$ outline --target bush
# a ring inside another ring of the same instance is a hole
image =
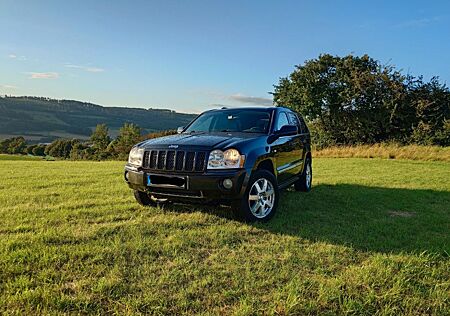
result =
[[[36,146],[35,146],[32,151],[32,154],[35,156],[45,156],[45,152],[46,146],[41,144],[40,144]]]
[[[9,154],[25,154],[26,152],[27,147],[26,140],[21,136],[17,137],[2,140],[0,143],[0,153]]]
[[[61,139],[59,139],[54,141],[49,145],[47,146],[45,150],[45,154],[54,157],[67,159],[70,158],[72,149],[77,143],[78,145],[80,141],[75,139],[71,140]]]

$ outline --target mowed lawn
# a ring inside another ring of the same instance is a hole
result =
[[[277,215],[267,224],[247,224],[235,220],[226,208],[175,205],[165,209],[147,208],[137,205],[123,180],[123,162],[22,161],[3,158],[0,162],[0,314],[180,314],[380,314],[384,315],[421,314],[449,315],[450,304],[450,163],[371,159],[341,159],[323,158],[314,160],[313,190],[309,193],[283,192]]]

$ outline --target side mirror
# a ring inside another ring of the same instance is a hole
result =
[[[184,126],[181,126],[177,128],[177,133],[179,134],[183,132],[184,128]]]
[[[294,135],[298,133],[298,129],[297,126],[291,125],[283,125],[280,130],[275,132],[276,135],[279,136],[287,136]]]
[[[297,126],[291,125],[283,125],[280,130],[276,131],[272,134],[269,136],[268,140],[267,140],[270,145],[272,143],[280,137],[294,135],[298,133],[298,129]]]

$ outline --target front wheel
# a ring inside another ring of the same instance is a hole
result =
[[[155,207],[159,206],[161,207],[166,205],[170,203],[171,202],[166,199],[156,199],[147,193],[142,191],[134,190],[134,196],[136,200],[140,205],[145,206],[151,206]]]
[[[157,203],[153,200],[151,199],[150,195],[145,192],[134,190],[134,196],[136,200],[140,205],[145,206],[157,206]]]
[[[311,159],[308,157],[305,162],[305,167],[304,165],[303,171],[300,175],[300,179],[295,182],[294,185],[295,190],[298,191],[308,192],[311,190],[312,180],[312,170]]]
[[[247,188],[241,201],[236,202],[233,206],[234,210],[240,218],[251,222],[258,221],[264,222],[272,218],[278,206],[279,192],[276,179],[274,175],[268,171],[264,170],[258,170],[253,173],[248,184]]]

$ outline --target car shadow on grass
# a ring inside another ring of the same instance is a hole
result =
[[[449,257],[450,249],[450,192],[427,190],[416,190],[396,188],[373,187],[348,184],[340,184],[332,185],[320,184],[313,187],[310,193],[296,192],[291,189],[282,191],[278,210],[276,216],[266,223],[249,223],[255,227],[279,234],[285,234],[316,242],[323,242],[339,245],[349,246],[359,250],[391,253],[410,252],[418,253],[423,252],[437,253]],[[168,212],[185,213],[198,211],[230,220],[240,220],[233,215],[231,208],[208,205],[195,205],[171,204],[163,207]]]
[[[175,203],[162,204],[160,207],[165,211],[176,213],[190,213],[199,211],[205,214],[216,216],[230,220],[238,220],[234,214],[229,206],[205,203],[206,204],[186,204],[177,202]]]
[[[264,224],[255,225],[272,232],[292,235],[312,241],[318,241],[347,246],[366,251],[389,252],[430,252],[448,256],[450,252],[450,192],[427,190],[416,190],[396,188],[385,188],[346,184],[327,185],[323,184],[312,187],[312,191],[308,193],[290,191],[284,191],[281,196],[278,212],[272,220]]]

